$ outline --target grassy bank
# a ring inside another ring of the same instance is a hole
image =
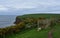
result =
[[[55,17],[58,18],[60,17],[60,14],[27,14],[29,15],[17,16],[18,20],[19,24],[17,24],[14,26],[9,27],[2,30],[3,34],[2,32],[3,36],[5,33],[7,34],[8,31],[8,35],[7,36],[6,34],[6,38],[48,38],[48,33],[50,30],[50,28],[46,29],[44,29],[38,32],[36,28],[28,29],[26,29],[24,28],[27,23],[29,26],[31,23],[31,26],[33,22],[33,25],[34,25],[36,21],[34,20],[38,20],[40,17],[49,18]],[[53,38],[60,38],[59,33],[60,35],[60,24],[58,22],[57,25],[54,27]],[[25,20],[21,22],[19,22],[19,21],[21,19]],[[22,30],[22,28],[24,29],[26,30]],[[10,34],[11,32],[12,34]],[[30,19],[30,17],[31,17],[31,18]],[[31,19],[32,19],[32,20],[31,21]],[[34,27],[35,26],[33,26],[33,27]],[[6,31],[5,32],[5,30],[6,30]],[[12,33],[12,32],[13,32],[14,33]],[[29,23],[30,23],[30,24],[29,24]]]
[[[16,17],[21,18],[32,17],[36,18],[43,17],[47,18],[54,17],[58,17],[56,18],[60,17],[60,14],[25,14],[27,15],[18,16]]]
[[[20,32],[19,33],[8,36],[7,38],[48,38],[48,33],[50,29],[42,30],[38,32],[38,31],[35,30],[37,29],[33,29],[31,30],[27,30]],[[60,24],[54,27],[53,38],[60,38]]]

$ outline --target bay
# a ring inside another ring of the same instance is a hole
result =
[[[17,15],[0,15],[0,28],[4,28],[9,26],[14,25],[15,20]]]

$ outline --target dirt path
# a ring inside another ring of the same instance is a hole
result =
[[[51,33],[53,33],[53,29],[51,29],[48,33],[48,38],[53,38],[53,34]]]

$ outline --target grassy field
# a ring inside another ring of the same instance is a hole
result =
[[[49,36],[47,35],[49,30],[43,30],[39,32],[35,30],[37,29],[33,29],[31,30],[27,30],[22,32],[16,33],[18,34],[13,34],[13,35],[6,37],[9,38],[47,38]]]
[[[28,15],[17,16],[20,18],[32,17],[36,18],[43,17],[47,18],[54,17],[58,17],[56,18],[60,17],[60,14],[26,14]]]
[[[8,34],[6,38],[48,38],[48,33],[50,30],[50,28],[44,30],[38,31],[40,32],[36,31],[36,28],[34,29],[28,30],[30,29],[26,30],[25,30],[21,32],[15,34],[9,35]],[[60,15],[58,14],[32,14],[28,15],[18,16],[20,18],[31,17],[31,16],[35,18],[42,17],[50,18],[51,17],[55,17],[53,16],[58,17],[60,17]],[[60,24],[58,24],[54,27],[53,38],[60,38]]]
[[[48,38],[48,33],[50,29],[42,30],[38,32],[38,31],[35,30],[37,29],[33,29],[31,30],[26,30],[12,35],[10,35],[6,38]],[[54,27],[53,38],[60,38],[60,26],[58,25]]]
[[[60,38],[60,23],[58,24],[53,28],[55,29],[53,33],[53,37],[56,38]]]

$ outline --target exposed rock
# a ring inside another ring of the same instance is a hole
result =
[[[14,24],[19,24],[21,22],[23,22],[21,21],[23,20],[18,17],[16,17],[16,22],[15,20]]]

